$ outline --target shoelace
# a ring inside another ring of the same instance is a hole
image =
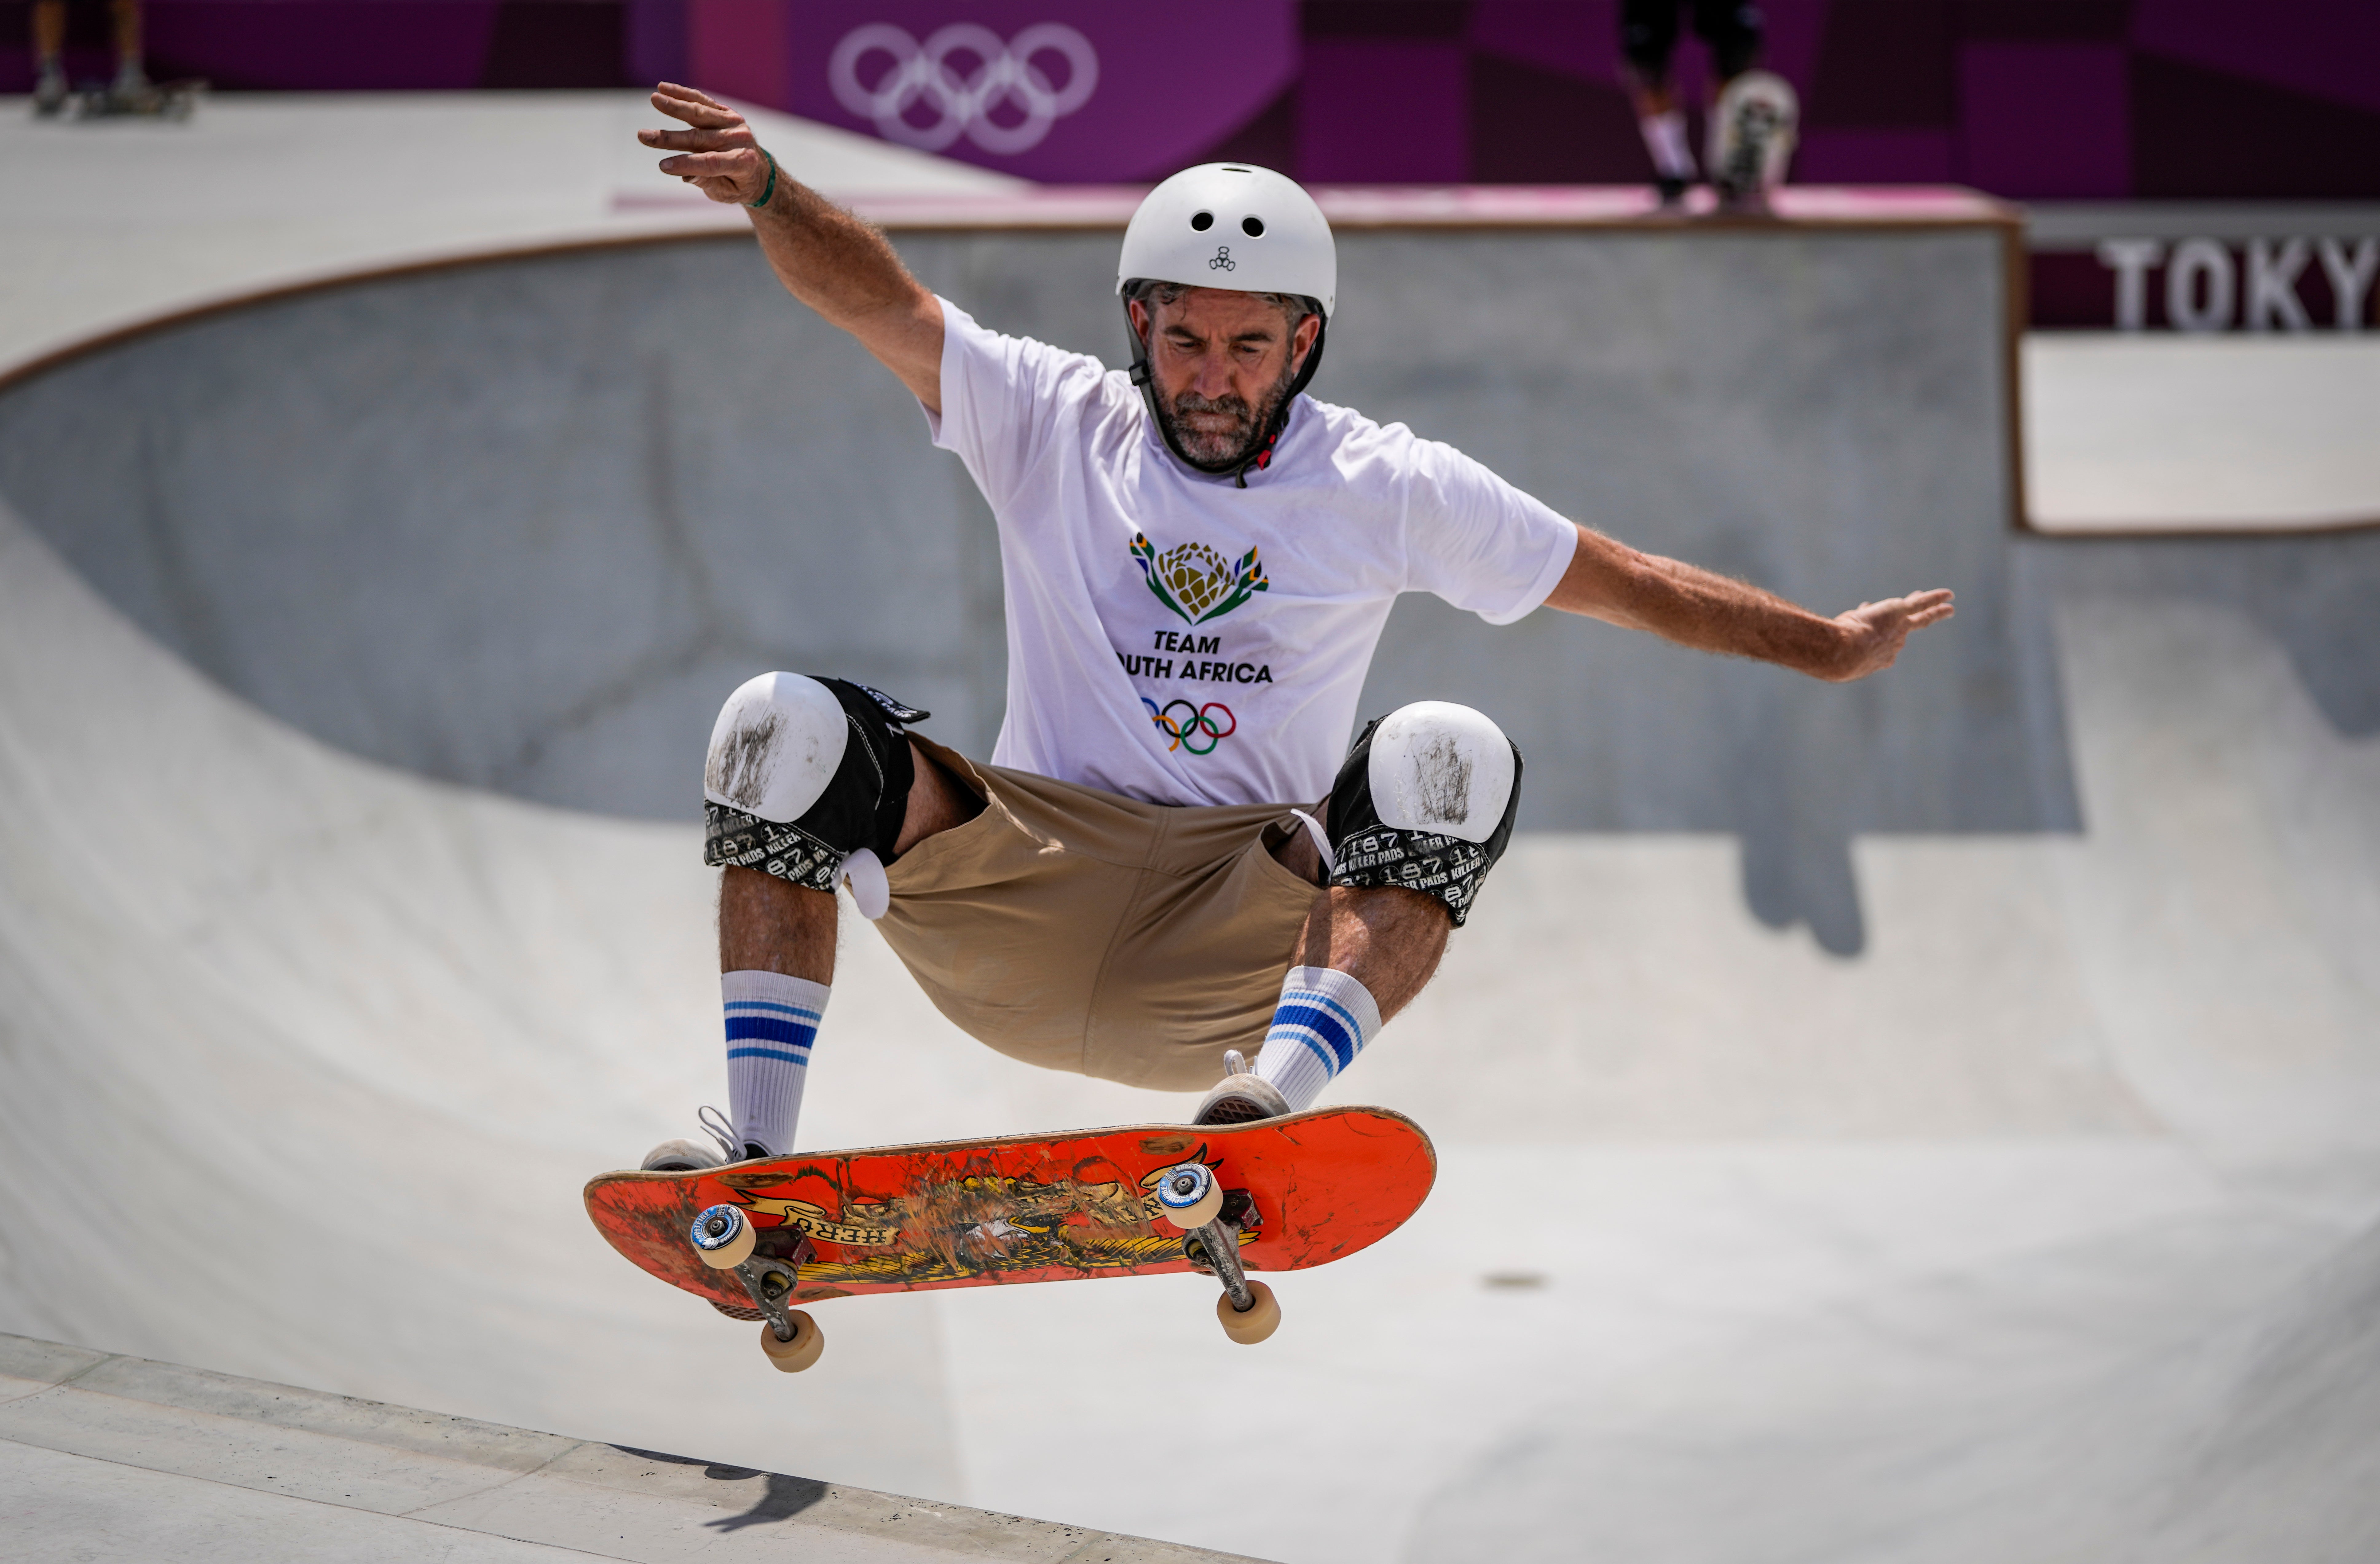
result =
[[[732,1163],[743,1159],[743,1149],[727,1117],[713,1106],[705,1105],[698,1110],[698,1121],[703,1130],[719,1145],[727,1162]]]

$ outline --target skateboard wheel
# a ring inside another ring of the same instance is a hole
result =
[[[1220,1295],[1218,1301],[1218,1316],[1226,1333],[1235,1343],[1252,1345],[1265,1340],[1276,1330],[1281,1321],[1281,1310],[1272,1291],[1265,1282],[1249,1277],[1245,1283],[1253,1296],[1252,1306],[1244,1313],[1235,1309],[1228,1291]]]
[[[823,1336],[813,1318],[805,1311],[790,1311],[788,1316],[797,1332],[791,1341],[783,1341],[777,1338],[773,1325],[763,1320],[761,1333],[762,1350],[779,1371],[793,1373],[803,1371],[817,1362],[823,1350]]]
[[[732,1269],[753,1254],[758,1233],[739,1207],[725,1203],[708,1207],[698,1214],[689,1229],[689,1239],[703,1264],[714,1269]]]
[[[1196,1162],[1180,1164],[1165,1170],[1156,1184],[1156,1194],[1166,1219],[1182,1231],[1193,1231],[1214,1219],[1222,1203],[1225,1193],[1208,1167]]]

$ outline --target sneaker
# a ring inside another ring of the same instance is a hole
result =
[[[1690,183],[1684,177],[1673,176],[1659,176],[1655,182],[1658,208],[1665,210],[1674,210],[1683,206]]]
[[[54,64],[43,67],[40,74],[34,96],[34,113],[41,117],[55,117],[63,111],[71,96],[71,90],[67,79],[62,70]]]
[[[1288,1114],[1292,1109],[1281,1093],[1273,1084],[1250,1072],[1244,1056],[1237,1050],[1226,1051],[1226,1077],[1206,1095],[1189,1121],[1194,1125],[1224,1125],[1253,1121]]]
[[[645,1171],[698,1171],[722,1167],[735,1162],[767,1158],[774,1154],[754,1141],[738,1144],[725,1117],[713,1107],[706,1106],[698,1111],[698,1120],[708,1139],[675,1138],[662,1142],[648,1152],[638,1167]]]

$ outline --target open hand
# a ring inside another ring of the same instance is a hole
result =
[[[650,99],[656,110],[692,127],[685,130],[639,130],[638,139],[646,146],[677,153],[660,161],[659,170],[694,185],[713,201],[748,203],[760,198],[767,185],[769,165],[749,126],[738,113],[696,89],[667,82],[659,85]]]
[[[1865,603],[1836,617],[1835,623],[1847,632],[1845,654],[1838,667],[1821,675],[1834,682],[1852,682],[1892,666],[1911,632],[1949,619],[1955,614],[1953,593],[1946,588],[1935,588],[1895,599]]]

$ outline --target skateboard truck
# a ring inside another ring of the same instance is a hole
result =
[[[786,1308],[786,1301],[797,1284],[800,1264],[816,1253],[807,1235],[798,1237],[787,1255],[759,1253],[759,1234],[738,1206],[720,1203],[698,1213],[688,1230],[689,1241],[705,1267],[735,1274],[764,1319],[761,1346],[775,1367],[786,1372],[799,1372],[816,1363],[823,1349],[822,1334],[808,1313]]]
[[[1268,1338],[1280,1325],[1281,1308],[1266,1283],[1247,1278],[1239,1255],[1240,1219],[1249,1214],[1252,1203],[1245,1191],[1225,1191],[1206,1165],[1192,1161],[1163,1170],[1156,1182],[1157,1199],[1167,1220],[1184,1232],[1184,1254],[1193,1266],[1216,1276],[1224,1289],[1216,1310],[1226,1334],[1240,1344],[1254,1344]]]

